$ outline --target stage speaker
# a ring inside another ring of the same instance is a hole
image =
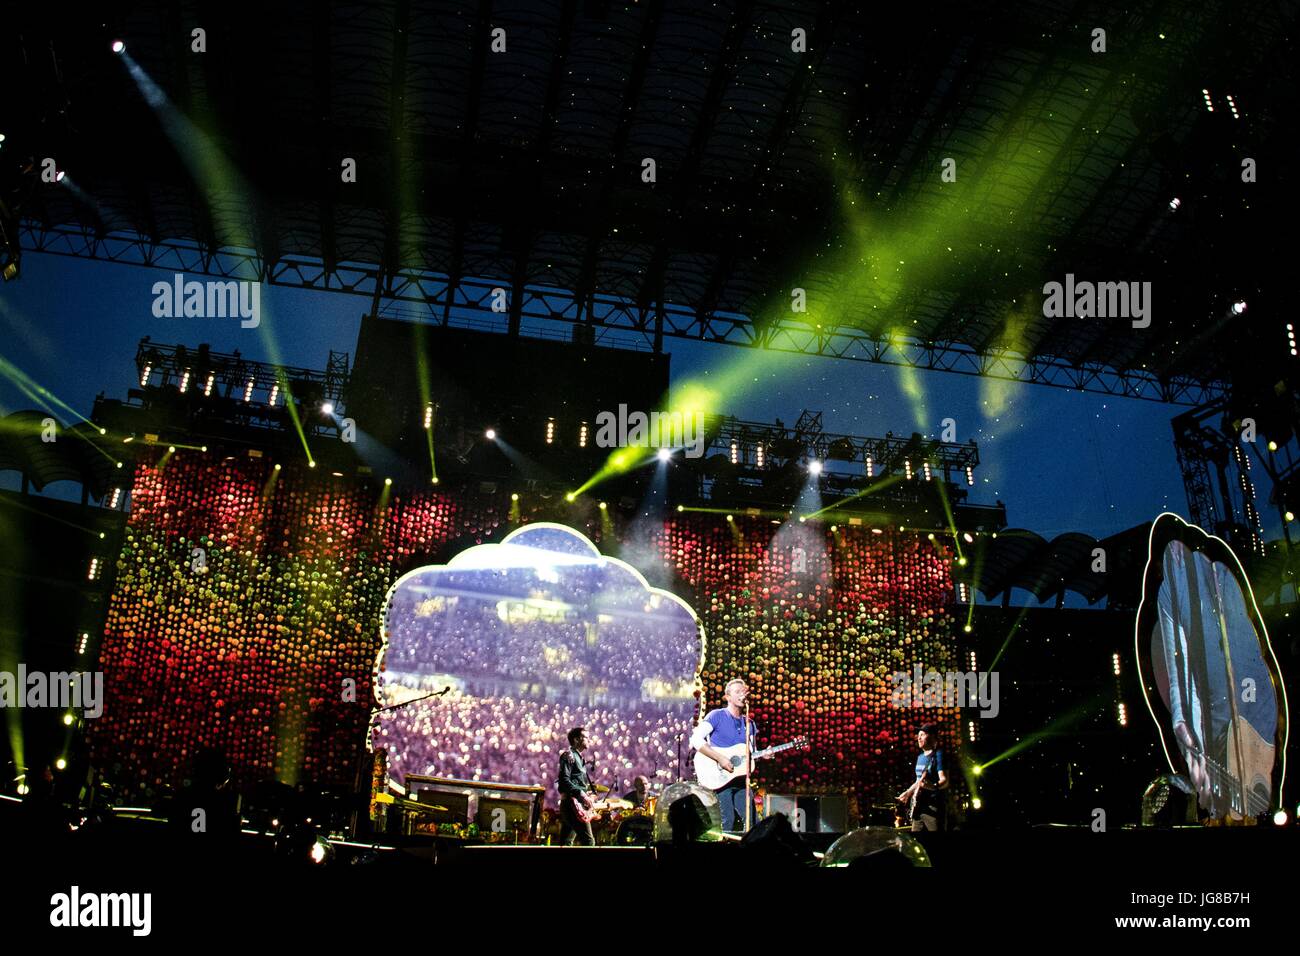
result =
[[[812,862],[815,858],[812,851],[792,827],[789,817],[779,813],[763,818],[742,837],[741,845],[750,856],[759,858],[766,862],[786,862],[804,864]]]
[[[764,817],[780,814],[787,817],[796,832],[815,833],[845,833],[849,828],[849,802],[847,794],[816,795],[766,794],[764,805]]]

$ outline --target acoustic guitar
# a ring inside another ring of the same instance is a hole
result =
[[[1245,718],[1239,716],[1230,722],[1227,734],[1227,748],[1226,767],[1222,766],[1198,749],[1191,752],[1205,761],[1212,799],[1211,813],[1218,815],[1226,808],[1227,815],[1234,820],[1257,817],[1266,814],[1271,808],[1271,777],[1275,754],[1275,746],[1263,738]]]
[[[806,736],[801,735],[788,742],[761,750],[751,752],[749,764],[746,768],[744,756],[746,747],[743,742],[724,748],[714,748],[733,768],[728,772],[723,770],[713,758],[697,751],[693,760],[697,780],[701,785],[713,790],[719,790],[738,777],[752,772],[754,762],[760,759],[765,759],[787,750],[807,748],[810,742]]]

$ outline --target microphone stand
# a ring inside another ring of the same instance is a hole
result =
[[[364,756],[366,752],[365,746],[369,740],[376,717],[380,714],[389,711],[399,709],[414,703],[436,697],[443,697],[454,688],[449,684],[440,691],[430,692],[420,697],[387,706],[371,708],[362,744],[361,757],[357,762],[357,770],[354,779],[354,793],[359,793],[361,788],[361,773],[366,762]],[[351,821],[351,829],[354,837],[359,836],[359,810],[354,808]]]
[[[750,774],[752,767],[751,757],[752,751],[748,696],[746,696],[743,712],[745,748],[745,765],[746,769],[745,784],[745,798],[746,802],[745,821],[745,832],[749,831],[752,825],[753,803]]]

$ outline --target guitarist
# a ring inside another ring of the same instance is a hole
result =
[[[588,812],[593,804],[589,794],[593,789],[587,775],[586,766],[581,754],[588,746],[584,727],[575,727],[569,731],[567,736],[569,748],[560,755],[557,785],[561,799],[561,844],[565,846],[573,845],[575,838],[580,845],[591,846],[595,843],[590,816],[579,812],[579,807]]]
[[[748,742],[752,754],[757,731],[757,723],[743,714],[742,709],[748,693],[748,686],[739,678],[728,681],[724,690],[725,707],[715,709],[706,714],[693,733],[690,742],[693,749],[716,761],[721,769],[729,773],[734,769],[719,749]],[[746,791],[747,773],[738,773],[721,788],[715,791],[720,803],[723,830],[735,833],[744,828],[746,817]]]
[[[917,742],[920,750],[915,767],[916,781],[896,798],[900,804],[907,803],[912,805],[911,820],[911,832],[943,832],[946,814],[946,801],[944,792],[950,783],[945,769],[943,753],[938,746],[938,727],[934,724],[927,724],[918,729]]]

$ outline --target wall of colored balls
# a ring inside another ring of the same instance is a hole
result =
[[[718,706],[724,681],[741,675],[752,687],[760,746],[807,734],[812,747],[762,764],[757,781],[774,792],[850,792],[859,801],[879,802],[905,786],[912,770],[915,725],[928,719],[945,725],[950,750],[960,744],[956,708],[899,708],[890,696],[897,671],[956,669],[948,553],[924,536],[861,526],[781,523],[762,517],[671,512],[659,521],[632,520],[588,500],[475,490],[398,492],[379,481],[340,477],[304,466],[181,451],[136,465],[128,523],[100,650],[106,697],[104,715],[88,725],[92,759],[133,792],[179,783],[199,747],[223,749],[241,787],[271,777],[290,783],[350,785],[368,760],[365,744],[384,597],[395,579],[413,567],[443,561],[465,546],[499,539],[521,521],[556,520],[582,531],[606,553],[623,557],[692,604],[705,631],[704,707]]]

